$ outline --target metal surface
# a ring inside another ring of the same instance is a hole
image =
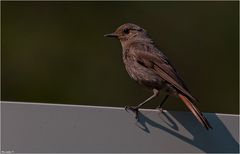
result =
[[[166,111],[162,112],[155,110],[141,110],[140,119],[138,123],[131,114],[126,112],[123,108],[100,107],[88,106],[64,105],[32,103],[1,102],[1,121],[2,125],[1,130],[1,151],[5,152],[32,153],[38,153],[65,152],[69,153],[78,152],[193,152],[239,152],[239,115],[229,115],[223,114],[205,113],[206,117],[208,118],[214,129],[209,131],[205,130],[194,118],[191,113],[185,112],[171,112]]]

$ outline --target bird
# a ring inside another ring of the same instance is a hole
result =
[[[147,102],[158,96],[160,91],[166,94],[162,102],[157,108],[162,109],[162,106],[169,96],[176,96],[182,100],[187,107],[193,114],[196,118],[207,130],[212,127],[206,118],[196,106],[194,103],[200,101],[192,96],[192,95],[183,80],[179,74],[170,62],[166,55],[161,51],[150,37],[147,31],[139,26],[135,24],[131,23],[125,23],[117,28],[113,33],[103,35],[106,37],[112,37],[116,38],[120,41],[122,48],[122,56],[124,65],[126,70],[130,77],[136,81],[140,84],[153,91],[153,95],[148,98],[136,106],[126,106],[124,110],[132,110],[135,114],[135,118],[138,119],[139,108],[140,108]]]

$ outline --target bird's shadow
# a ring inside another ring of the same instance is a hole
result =
[[[165,123],[165,126],[157,122],[152,120],[144,114],[141,112],[139,112],[139,117],[137,123],[137,125],[139,128],[147,133],[151,133],[149,128],[147,127],[150,126],[162,130],[178,138],[187,143],[192,145],[201,150],[205,152],[229,152],[238,153],[239,151],[239,144],[233,137],[229,131],[218,117],[216,114],[207,117],[212,125],[214,129],[208,131],[200,125],[197,122],[194,118],[188,118],[192,116],[188,116],[189,113],[183,114],[180,117],[178,112],[172,112],[164,113],[166,112],[161,112],[159,117],[161,121]],[[176,122],[174,121],[177,121],[184,126],[184,127],[193,137],[194,138],[189,138],[185,136],[179,132],[179,128]],[[208,143],[206,143],[206,138],[208,141]]]

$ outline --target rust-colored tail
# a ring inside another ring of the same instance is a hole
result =
[[[194,105],[191,101],[190,102],[188,98],[181,94],[178,94],[178,95],[180,98],[185,104],[197,119],[207,130],[210,128],[212,129],[212,127],[209,123],[208,121],[204,116],[198,109],[195,105],[194,107]]]

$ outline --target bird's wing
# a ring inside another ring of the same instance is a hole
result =
[[[189,98],[194,101],[196,101],[196,100],[190,93],[183,82],[183,81],[170,63],[166,56],[162,53],[154,46],[151,43],[150,45],[145,43],[137,43],[135,44],[130,46],[131,49],[130,50],[132,51],[136,58],[136,60],[139,64],[152,70],[158,75],[166,81],[172,85],[179,91],[185,95]]]

